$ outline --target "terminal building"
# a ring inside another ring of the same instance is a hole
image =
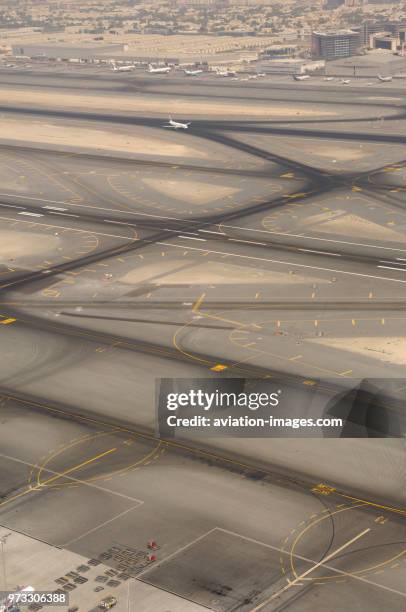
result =
[[[62,44],[46,44],[22,43],[17,45],[12,45],[12,54],[15,56],[23,56],[38,59],[42,58],[48,60],[68,60],[93,61],[101,55],[120,53],[127,49],[127,45],[121,44],[105,44],[101,45],[87,44],[74,45]]]
[[[286,74],[291,75],[316,74],[323,74],[325,69],[325,61],[323,60],[313,61],[305,59],[295,58],[277,58],[279,59],[264,60],[259,62],[256,67],[258,72],[262,72],[268,74]]]
[[[216,48],[214,51],[180,50],[175,56],[169,51],[156,49],[156,53],[150,49],[144,50],[141,46],[131,47],[127,44],[83,42],[79,44],[53,43],[38,44],[34,43],[21,43],[12,45],[12,54],[16,57],[22,57],[42,61],[58,61],[92,63],[109,63],[113,61],[119,64],[135,64],[145,65],[149,63],[159,65],[168,64],[172,65],[199,66],[208,69],[215,67],[232,68],[242,68],[247,64],[257,60],[259,55],[259,49],[241,49],[219,52]]]
[[[375,33],[370,36],[369,47],[371,49],[385,49],[389,51],[396,52],[398,45],[398,39],[389,32],[381,32],[379,33]]]
[[[361,38],[360,33],[352,30],[337,30],[339,31],[312,32],[311,50],[313,58],[322,58],[326,60],[330,60],[357,55],[361,52]]]

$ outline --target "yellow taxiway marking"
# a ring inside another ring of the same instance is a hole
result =
[[[61,473],[54,476],[33,487],[29,485],[29,488],[24,491],[9,498],[0,503],[0,506],[3,506],[15,500],[16,499],[38,490],[39,490],[45,485],[54,480],[61,478],[85,465],[87,465],[106,455],[116,451],[118,449],[113,448],[90,459]]]
[[[220,372],[225,370],[229,367],[227,365],[221,364],[216,364],[216,365],[210,368],[210,370],[216,372]]]
[[[312,488],[311,491],[319,493],[323,495],[329,495],[337,490],[333,487],[324,483],[319,483],[319,484]],[[304,524],[304,520],[303,522],[300,524]]]
[[[103,457],[116,451],[117,451],[117,448],[113,448],[108,450],[77,465],[46,480],[41,482],[39,486],[47,485],[48,483],[65,476],[70,473],[80,468],[90,464]]]
[[[368,505],[373,507],[403,515],[406,515],[406,510],[399,508],[384,505],[373,502],[366,501],[355,497],[344,494],[337,491],[336,494],[341,497],[352,501],[357,502]]]
[[[241,467],[251,471],[255,469],[267,474],[274,474],[263,468],[258,468],[258,466],[233,459],[227,457],[213,452],[194,448],[183,443],[170,440],[164,440],[165,447],[183,450],[198,456],[204,456],[213,460],[221,461],[227,464]],[[43,403],[30,400],[30,401],[8,394],[6,398],[11,399],[23,405],[35,406],[52,413],[66,416],[67,415],[79,421],[105,427],[112,427],[111,423],[74,413],[68,412],[52,406]],[[336,495],[362,504],[374,508],[379,508],[402,515],[406,515],[406,509],[390,506],[385,506],[372,501],[349,496],[337,490]],[[151,434],[136,431],[124,426],[117,426],[114,430],[131,434],[143,439],[156,441],[156,437]],[[304,384],[308,384],[315,385],[317,381],[304,381]],[[8,501],[0,503],[0,506]]]
[[[269,598],[254,608],[253,608],[251,612],[256,612],[260,610],[270,603],[270,602],[293,586],[297,584],[307,576],[313,572],[321,566],[325,564],[336,556],[342,551],[347,548],[362,537],[371,531],[369,527],[337,549],[335,550],[326,557],[304,572],[292,581],[289,581],[287,585],[280,589]]]
[[[193,312],[198,312],[201,305],[205,297],[205,293],[202,293],[200,297],[197,299],[192,308]]]

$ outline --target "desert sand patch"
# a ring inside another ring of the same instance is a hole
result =
[[[26,119],[13,120],[0,118],[0,135],[2,139],[8,139],[68,146],[83,146],[105,150],[113,150],[139,154],[175,157],[185,157],[206,158],[207,154],[203,151],[169,139],[159,138],[153,135],[154,130],[147,130],[132,128],[126,134],[110,130],[59,124]]]
[[[19,233],[5,230],[0,232],[0,258],[6,259],[37,255],[44,255],[48,253],[59,245],[59,238],[52,236],[30,232]]]
[[[400,233],[388,228],[353,214],[347,214],[343,211],[334,211],[312,216],[303,221],[301,225],[310,226],[313,231],[329,233],[360,238],[368,238],[381,240],[402,241],[406,241],[406,235]]]
[[[315,156],[326,158],[334,159],[338,161],[349,161],[362,159],[372,154],[368,151],[362,148],[358,148],[345,146],[341,147],[333,146],[319,146],[318,144],[310,149],[306,147],[303,149]]]
[[[2,88],[0,92],[0,104],[9,106],[20,105],[38,106],[56,109],[86,109],[92,112],[101,110],[115,114],[121,111],[162,114],[166,119],[169,114],[174,114],[174,119],[200,115],[250,116],[248,117],[266,116],[291,118],[292,116],[311,117],[330,117],[337,116],[338,112],[316,110],[305,106],[296,105],[292,106],[282,105],[278,106],[266,104],[254,103],[244,104],[236,102],[188,99],[183,98],[173,99],[136,94],[134,97],[113,95],[104,96],[88,95],[76,95],[46,91],[24,91],[11,88],[6,90]]]
[[[171,198],[196,204],[204,204],[230,196],[241,190],[228,186],[211,184],[195,181],[157,179],[153,178],[143,178],[142,181],[150,187],[159,192]]]
[[[123,283],[130,284],[147,283],[152,284],[189,284],[193,285],[202,284],[265,284],[295,284],[326,283],[328,280],[275,271],[267,271],[231,264],[212,262],[206,262],[191,265],[182,260],[174,260],[155,264],[149,264],[130,271],[118,280]]]
[[[311,339],[308,341],[325,346],[351,352],[376,359],[396,365],[406,365],[406,338],[392,337],[370,337],[362,338],[344,337],[342,338],[321,338]]]

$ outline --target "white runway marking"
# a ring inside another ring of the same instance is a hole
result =
[[[198,241],[206,241],[206,239],[200,238],[198,238],[190,236],[179,235],[178,238],[181,239],[186,239]]]
[[[403,269],[401,268],[389,267],[391,266],[378,265],[377,267],[379,268],[393,270],[400,272],[406,272],[406,270],[404,267]]]
[[[18,215],[22,215],[34,217],[43,217],[44,215],[42,214],[25,211],[17,213]]]
[[[49,205],[41,207],[48,210],[60,211],[63,212],[69,210],[66,208],[58,207],[54,206],[50,206]]]
[[[298,250],[302,252],[325,255],[330,256],[341,257],[341,254],[334,253],[321,251],[307,249],[303,248],[299,248]]]
[[[110,237],[123,239],[131,241],[135,241],[139,239],[137,238],[119,235],[114,235],[106,233],[97,232],[92,230],[87,230],[71,227],[57,225],[46,223],[35,222],[35,225],[42,226],[49,228],[62,229],[74,232]],[[31,221],[26,221],[19,219],[11,219],[7,217],[0,217],[0,220],[11,221],[17,221],[20,223],[28,223],[32,225],[34,223]]]
[[[261,261],[291,266],[330,272],[354,276],[400,283],[406,283],[406,280],[399,279],[388,277],[384,277],[367,274],[335,269],[327,268],[292,262],[271,259],[232,253],[225,251],[216,251],[205,249],[200,249],[196,247],[188,247],[188,249],[202,252],[206,252],[214,254],[223,255],[244,259]],[[159,244],[163,246],[175,248],[180,248],[185,249],[184,245],[180,245],[162,242],[157,242],[154,244]]]
[[[403,252],[406,252],[406,249],[362,243],[358,243],[350,241],[339,240],[310,236],[301,234],[297,235],[291,233],[277,232],[266,230],[228,225],[222,224],[222,227],[229,229],[236,229],[241,231],[258,232],[273,235],[294,238],[298,238],[315,241],[364,247],[374,249]],[[115,209],[63,201],[62,202],[12,194],[0,193],[0,196],[4,196],[16,198],[35,200],[41,202],[48,202],[56,204],[62,204],[73,207],[78,207],[117,213],[122,212]],[[165,216],[148,213],[140,213],[133,211],[126,211],[125,214],[143,217],[150,217],[155,219],[177,221],[196,224],[196,221],[174,217]],[[202,229],[198,231],[222,235],[225,236],[224,232],[219,232]],[[0,206],[9,207],[13,207],[8,204],[0,204]],[[115,222],[125,224],[125,222]]]

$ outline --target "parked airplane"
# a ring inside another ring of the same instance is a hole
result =
[[[386,76],[386,77],[379,74],[378,73],[377,77],[379,81],[384,82],[391,82],[393,78],[392,76]]]
[[[154,67],[150,64],[149,64],[147,72],[151,73],[152,74],[166,74],[170,72],[172,68],[170,66],[160,67]]]
[[[222,77],[234,77],[236,76],[236,72],[231,70],[221,70],[217,69],[216,71],[216,75]]]
[[[310,75],[304,74],[306,75],[293,75],[293,79],[296,81],[302,81],[310,79]]]
[[[203,73],[203,71],[198,69],[199,70],[192,70],[184,69],[183,71],[186,76],[196,76]]]
[[[342,84],[347,85],[352,81],[349,79],[342,79],[341,82]]]
[[[118,66],[114,63],[116,62],[111,62],[113,71],[124,72],[129,72],[134,70],[135,69],[135,65],[127,65],[116,67]]]
[[[163,126],[163,127],[168,128],[172,128],[176,130],[179,129],[188,129],[191,124],[191,122],[187,123],[178,122],[172,119],[172,117],[169,117],[169,122],[168,124]]]

